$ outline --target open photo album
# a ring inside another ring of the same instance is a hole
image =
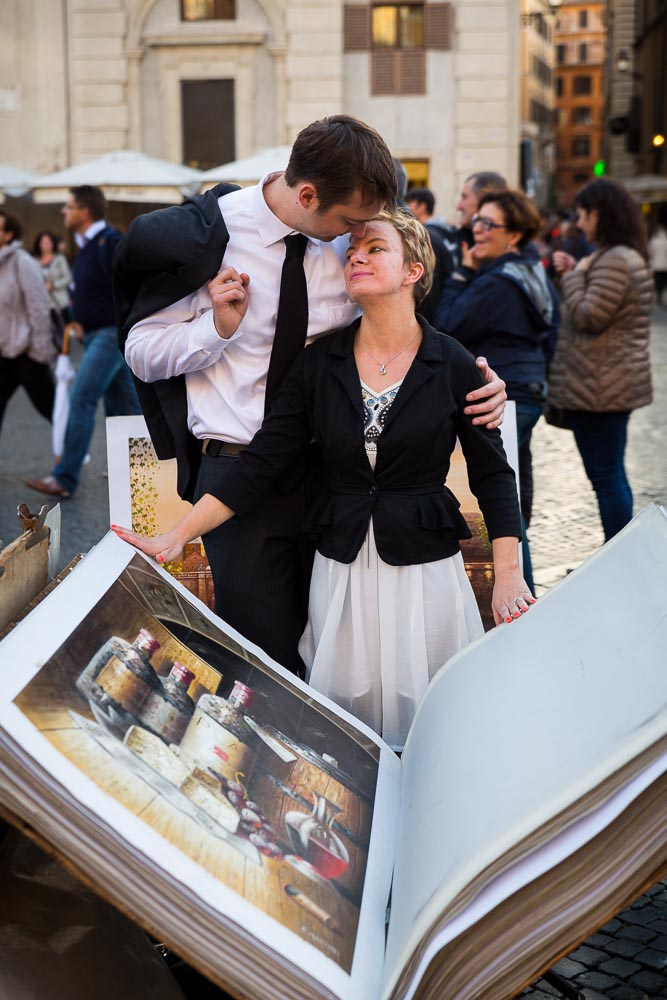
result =
[[[96,891],[239,1000],[413,1000],[502,1000],[513,996],[667,870],[667,614],[667,515],[653,505],[513,624],[496,628],[443,665],[422,701],[400,760],[373,732],[275,663],[217,617],[197,596],[153,562],[109,533],[0,644],[0,814],[38,841]]]

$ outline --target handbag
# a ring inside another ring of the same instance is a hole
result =
[[[571,429],[571,425],[570,410],[547,403],[543,414],[545,421],[550,425],[562,429]]]

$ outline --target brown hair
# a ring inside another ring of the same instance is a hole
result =
[[[518,247],[523,248],[535,238],[539,232],[542,224],[539,213],[535,205],[522,191],[508,190],[485,193],[479,203],[479,210],[485,204],[492,203],[497,204],[503,215],[506,228],[510,232],[520,233],[521,237],[518,242]]]
[[[106,212],[106,199],[102,190],[98,187],[90,185],[81,185],[70,188],[70,192],[73,196],[79,206],[87,209],[93,221],[98,221],[104,219]]]
[[[413,286],[415,305],[419,305],[428,293],[432,285],[435,260],[431,239],[427,230],[414,216],[410,211],[398,207],[390,211],[385,209],[376,216],[377,221],[390,223],[396,230],[400,236],[403,247],[404,261],[409,266],[418,263],[423,265],[424,271],[421,277]]]
[[[15,216],[0,209],[0,217],[4,219],[4,223],[3,228],[5,232],[11,232],[13,235],[13,240],[21,240],[23,235],[23,226],[19,219]]]
[[[295,140],[285,174],[286,183],[291,187],[300,182],[310,182],[316,187],[320,210],[325,211],[333,205],[348,202],[356,190],[360,191],[364,205],[371,205],[376,202],[390,208],[395,206],[397,190],[394,166],[390,152],[380,134],[362,121],[347,115],[336,115],[316,121],[302,130]]]
[[[598,178],[585,185],[577,194],[574,200],[574,205],[586,211],[597,210],[598,214],[595,236],[595,242],[602,248],[624,245],[632,247],[647,261],[649,257],[644,222],[639,207],[625,187],[618,183],[606,178]]]

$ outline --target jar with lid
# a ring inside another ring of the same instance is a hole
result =
[[[209,768],[230,780],[236,780],[237,774],[242,773],[246,782],[250,778],[256,759],[259,740],[255,733],[246,722],[244,710],[228,699],[206,693],[199,698],[195,711],[188,725],[180,746],[181,750],[199,763],[202,768]],[[243,696],[248,702],[248,694],[252,697],[252,691],[248,689]]]
[[[194,672],[175,660],[168,676],[160,681],[159,687],[151,691],[142,708],[139,717],[140,724],[168,743],[179,744],[195,709],[194,703],[188,694],[188,689],[195,678]]]
[[[105,696],[125,711],[137,717],[149,694],[160,686],[160,680],[150,661],[160,644],[148,630],[142,629],[133,644],[113,636],[116,641],[110,654],[92,682],[99,690],[93,693],[93,699],[99,701]]]
[[[77,688],[84,698],[98,700],[102,697],[100,688],[96,682],[99,674],[113,656],[132,655],[129,650],[136,654],[152,669],[151,658],[160,647],[158,640],[146,629],[141,629],[132,643],[127,640],[115,635],[106,640],[93,656],[76,681]]]

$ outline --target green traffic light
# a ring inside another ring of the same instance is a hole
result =
[[[593,172],[596,177],[603,177],[606,172],[606,160],[598,160],[594,165]]]

